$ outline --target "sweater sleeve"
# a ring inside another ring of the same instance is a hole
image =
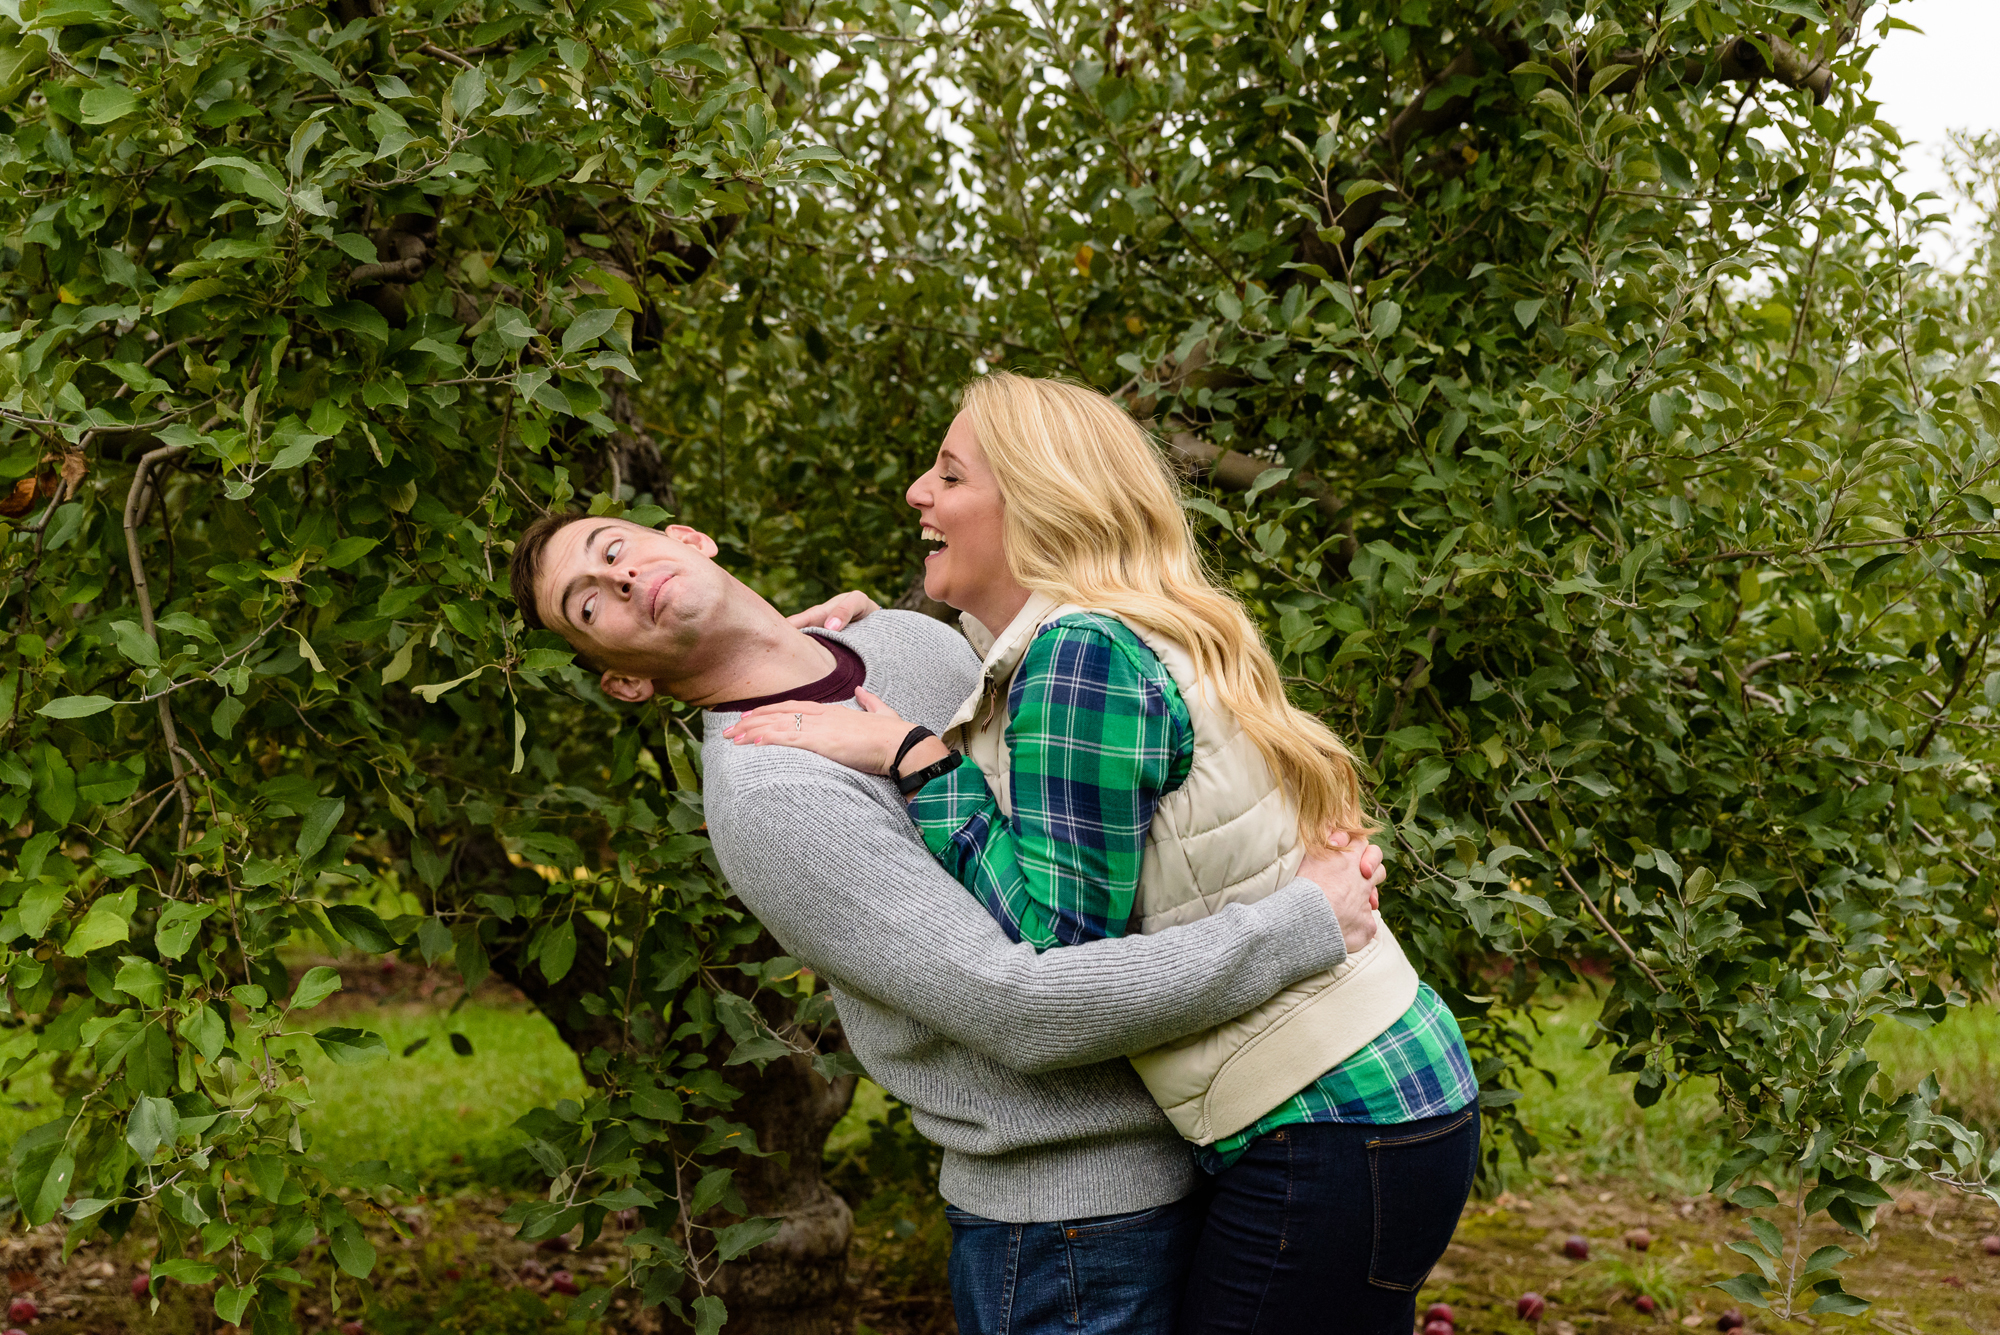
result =
[[[1234,905],[1200,922],[1150,935],[1111,939],[1041,953],[1009,940],[979,904],[946,874],[900,816],[849,783],[784,781],[761,783],[726,821],[710,820],[718,860],[738,895],[786,949],[843,990],[865,994],[1014,1069],[1035,1072],[1096,1063],[1214,1027],[1346,957],[1337,919],[1316,885],[1302,878],[1254,905]]]
[[[1123,935],[1132,912],[1148,833],[1159,799],[1186,778],[1194,742],[1184,703],[1159,661],[1123,627],[1090,614],[1057,621],[1032,640],[1011,682],[1008,729],[1010,814],[1003,814],[978,768],[966,764],[925,786],[908,808],[926,842],[948,871],[980,901],[1011,938],[1042,949]]]

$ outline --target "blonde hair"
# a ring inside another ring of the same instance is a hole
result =
[[[1331,830],[1370,832],[1353,755],[1320,719],[1290,704],[1272,655],[1238,599],[1205,571],[1182,501],[1178,479],[1148,434],[1108,397],[1080,385],[1001,372],[975,379],[963,391],[960,405],[995,476],[1004,505],[1002,536],[1010,573],[1023,587],[1067,603],[1112,613],[1181,644],[1192,654],[1201,677],[1250,737],[1296,807],[1301,838],[1308,848],[1322,848]]]

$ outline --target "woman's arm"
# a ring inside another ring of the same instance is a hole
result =
[[[1022,659],[1010,689],[1008,731],[1011,816],[1004,815],[981,773],[965,764],[924,786],[909,808],[928,847],[1013,938],[1041,949],[1123,935],[1133,907],[1148,832],[1158,800],[1184,780],[1192,753],[1191,725],[1169,678],[1149,651],[1098,616],[1065,617],[1037,635]]]

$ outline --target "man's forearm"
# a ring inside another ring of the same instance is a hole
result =
[[[755,830],[824,829],[842,832],[833,846],[777,848],[732,822],[714,831],[721,862],[740,896],[792,953],[852,991],[859,991],[1019,1070],[1044,1070],[1096,1062],[1205,1030],[1246,1011],[1288,985],[1337,964],[1345,955],[1335,914],[1311,882],[1298,881],[1254,906],[1235,906],[1200,922],[1153,935],[1109,940],[1042,952],[1011,942],[967,892],[940,869],[907,828],[883,827],[881,810],[856,793],[802,789],[760,792]]]

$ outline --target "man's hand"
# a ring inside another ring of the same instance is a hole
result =
[[[1297,874],[1316,883],[1336,913],[1349,954],[1358,951],[1374,938],[1377,923],[1374,912],[1379,905],[1378,887],[1385,878],[1380,849],[1344,832],[1337,832],[1329,838],[1330,849],[1308,855]]]
[[[865,593],[851,590],[837,595],[833,598],[787,617],[788,624],[800,628],[823,628],[829,631],[837,631],[880,609],[879,605]]]

